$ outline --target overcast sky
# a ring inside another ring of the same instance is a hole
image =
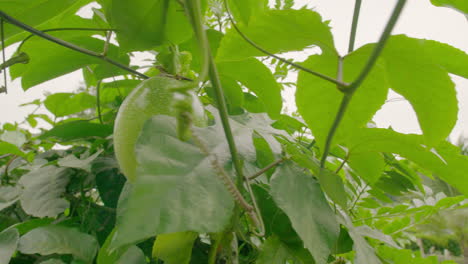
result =
[[[413,37],[431,39],[446,43],[468,52],[468,21],[462,14],[447,8],[433,7],[428,0],[409,0],[407,5],[393,33],[398,35],[403,33]],[[19,107],[19,104],[31,101],[37,98],[43,98],[44,92],[65,92],[72,91],[78,87],[82,78],[79,71],[45,83],[32,88],[25,92],[21,89],[20,80],[9,81],[8,95],[0,94],[0,123],[11,122],[21,122],[27,114],[32,111],[35,107]],[[306,4],[320,13],[325,20],[331,20],[331,25],[337,48],[343,56],[347,50],[350,27],[354,5],[354,1],[348,0],[296,0],[296,7],[300,7]],[[356,42],[356,48],[364,44],[377,41],[384,26],[397,0],[364,0],[360,18]],[[390,101],[376,115],[374,119],[379,127],[386,127],[390,126],[397,131],[405,133],[421,133],[416,117],[408,101],[400,100],[401,96],[395,93],[390,93],[389,97]],[[468,137],[468,80],[451,76],[456,84],[460,109],[458,122],[450,138],[455,139],[463,132]],[[289,90],[283,93],[288,101],[293,101],[294,91]],[[304,60],[306,55],[300,54],[295,55],[300,60]],[[11,55],[13,49],[9,47],[7,55]],[[290,103],[287,108],[294,110],[294,106]]]

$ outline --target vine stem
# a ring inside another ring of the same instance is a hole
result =
[[[291,66],[308,73],[338,85],[342,89],[346,88],[349,84],[340,81],[320,73],[307,68],[278,56],[266,50],[259,46],[244,34],[239,28],[232,17],[226,0],[224,0],[225,7],[227,11],[228,15],[228,19],[229,19],[233,27],[242,38],[251,45],[255,48],[263,53],[280,61]]]
[[[362,0],[356,0],[355,2],[354,11],[351,29],[350,34],[349,45],[348,49],[348,53],[351,53],[354,49],[355,41],[357,30],[358,23],[360,11]]]
[[[407,1],[408,0],[399,0],[396,5],[388,22],[380,38],[368,60],[366,64],[356,79],[346,89],[342,90],[344,93],[341,103],[332,125],[327,136],[323,155],[321,161],[321,169],[325,166],[326,159],[329,153],[331,146],[332,141],[338,127],[341,122],[353,95],[357,89],[362,83],[368,75],[375,64],[385,45]]]
[[[59,45],[78,52],[100,59],[126,71],[143,79],[148,79],[148,76],[133,69],[125,65],[111,59],[99,53],[80,47],[76,45],[50,35],[43,32],[23,23],[20,21],[10,16],[4,12],[0,10],[0,17],[6,21],[32,34],[55,43]]]
[[[286,157],[283,157],[273,162],[262,169],[254,174],[248,177],[249,180],[252,180],[260,176],[264,173],[276,166],[285,161],[289,158]]]

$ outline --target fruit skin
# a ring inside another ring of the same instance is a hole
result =
[[[114,148],[116,158],[123,173],[131,183],[136,177],[137,162],[135,155],[135,145],[145,122],[153,116],[160,114],[174,116],[176,115],[176,111],[173,106],[174,100],[174,94],[169,89],[187,85],[187,82],[165,77],[157,76],[144,81],[140,84],[129,94],[120,107],[114,125]],[[193,108],[194,124],[199,125],[204,125],[204,110],[196,95],[190,93]]]

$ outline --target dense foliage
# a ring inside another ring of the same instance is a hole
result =
[[[352,263],[361,264],[396,263],[468,263],[468,148],[462,143],[455,145],[446,140],[457,120],[458,100],[450,74],[468,78],[468,54],[445,43],[390,34],[406,1],[399,0],[378,42],[353,48],[361,0],[356,0],[349,53],[341,56],[336,49],[329,25],[312,8],[293,9],[294,1],[240,0],[97,0],[99,7],[90,8],[91,0],[0,0],[3,48],[16,44],[16,53],[1,64],[13,79],[20,78],[24,90],[77,70],[83,72],[84,86],[71,93],[55,93],[26,104],[48,109],[48,114],[33,112],[20,124],[2,123],[0,140],[0,263],[85,264],[133,264],[152,263],[185,264],[219,263],[296,264]],[[374,128],[372,118],[385,102],[390,88],[400,94],[414,107],[423,135],[397,133],[391,129]],[[286,113],[281,93],[285,86],[296,88],[297,113]],[[319,50],[300,63],[281,58],[282,53],[305,50],[316,46]],[[432,0],[433,5],[454,8],[463,15],[468,15],[468,1]],[[138,65],[130,65],[131,57],[142,50],[150,59]],[[92,18],[78,16],[77,11],[92,10]],[[290,72],[297,72],[297,79],[291,80]]]

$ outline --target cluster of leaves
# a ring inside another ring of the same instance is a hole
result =
[[[56,93],[28,104],[46,108],[50,114],[31,113],[22,124],[3,124],[0,145],[1,184],[0,191],[0,263],[86,264],[145,263],[193,264],[206,263],[304,263],[439,263],[440,258],[409,249],[420,239],[430,239],[439,245],[454,241],[462,253],[468,252],[466,213],[468,157],[446,140],[457,119],[457,97],[449,73],[468,78],[468,54],[442,43],[399,35],[377,43],[370,43],[344,56],[338,54],[328,25],[318,13],[307,8],[293,9],[293,0],[277,1],[270,7],[267,1],[230,0],[222,1],[201,1],[209,47],[202,45],[192,17],[185,12],[187,2],[172,0],[97,0],[101,8],[92,8],[93,17],[86,19],[75,14],[92,0],[13,0],[2,4],[1,16],[4,21],[5,46],[21,42],[8,66],[11,78],[20,78],[24,90],[76,70],[82,70],[86,87],[75,93]],[[161,76],[182,80],[193,80],[200,77],[206,64],[204,53],[208,47],[211,51],[226,101],[229,118],[224,118],[214,82],[202,79],[196,91],[204,105],[209,121],[206,127],[194,127],[192,140],[182,141],[178,139],[176,117],[158,115],[147,121],[139,137],[135,150],[138,168],[136,181],[129,183],[121,173],[114,157],[112,138],[114,119],[125,97],[146,78]],[[414,107],[423,135],[401,134],[389,129],[374,128],[369,124],[375,112],[384,104],[390,88],[404,96]],[[265,51],[272,54],[303,50],[312,46],[320,47],[321,55],[312,55],[299,66],[310,71],[299,71],[297,80],[287,83],[296,87],[297,115],[283,114],[282,81],[298,66],[280,58],[264,60]],[[224,122],[229,122],[245,177],[237,187],[247,203],[253,204],[261,221],[256,222],[237,205],[231,189],[218,175],[222,170],[238,183],[231,147],[226,140]],[[361,83],[348,92],[351,86],[341,86],[358,80],[373,54],[384,44],[385,48]],[[152,59],[150,65],[130,65],[130,57],[137,51],[146,51]],[[437,0],[433,4],[452,7],[467,15],[468,7],[463,1]],[[34,128],[45,122],[52,127],[33,134],[25,128],[25,123]],[[30,36],[20,28],[25,24],[43,31]],[[347,99],[344,112],[339,104]],[[338,115],[342,122],[335,126]]]

